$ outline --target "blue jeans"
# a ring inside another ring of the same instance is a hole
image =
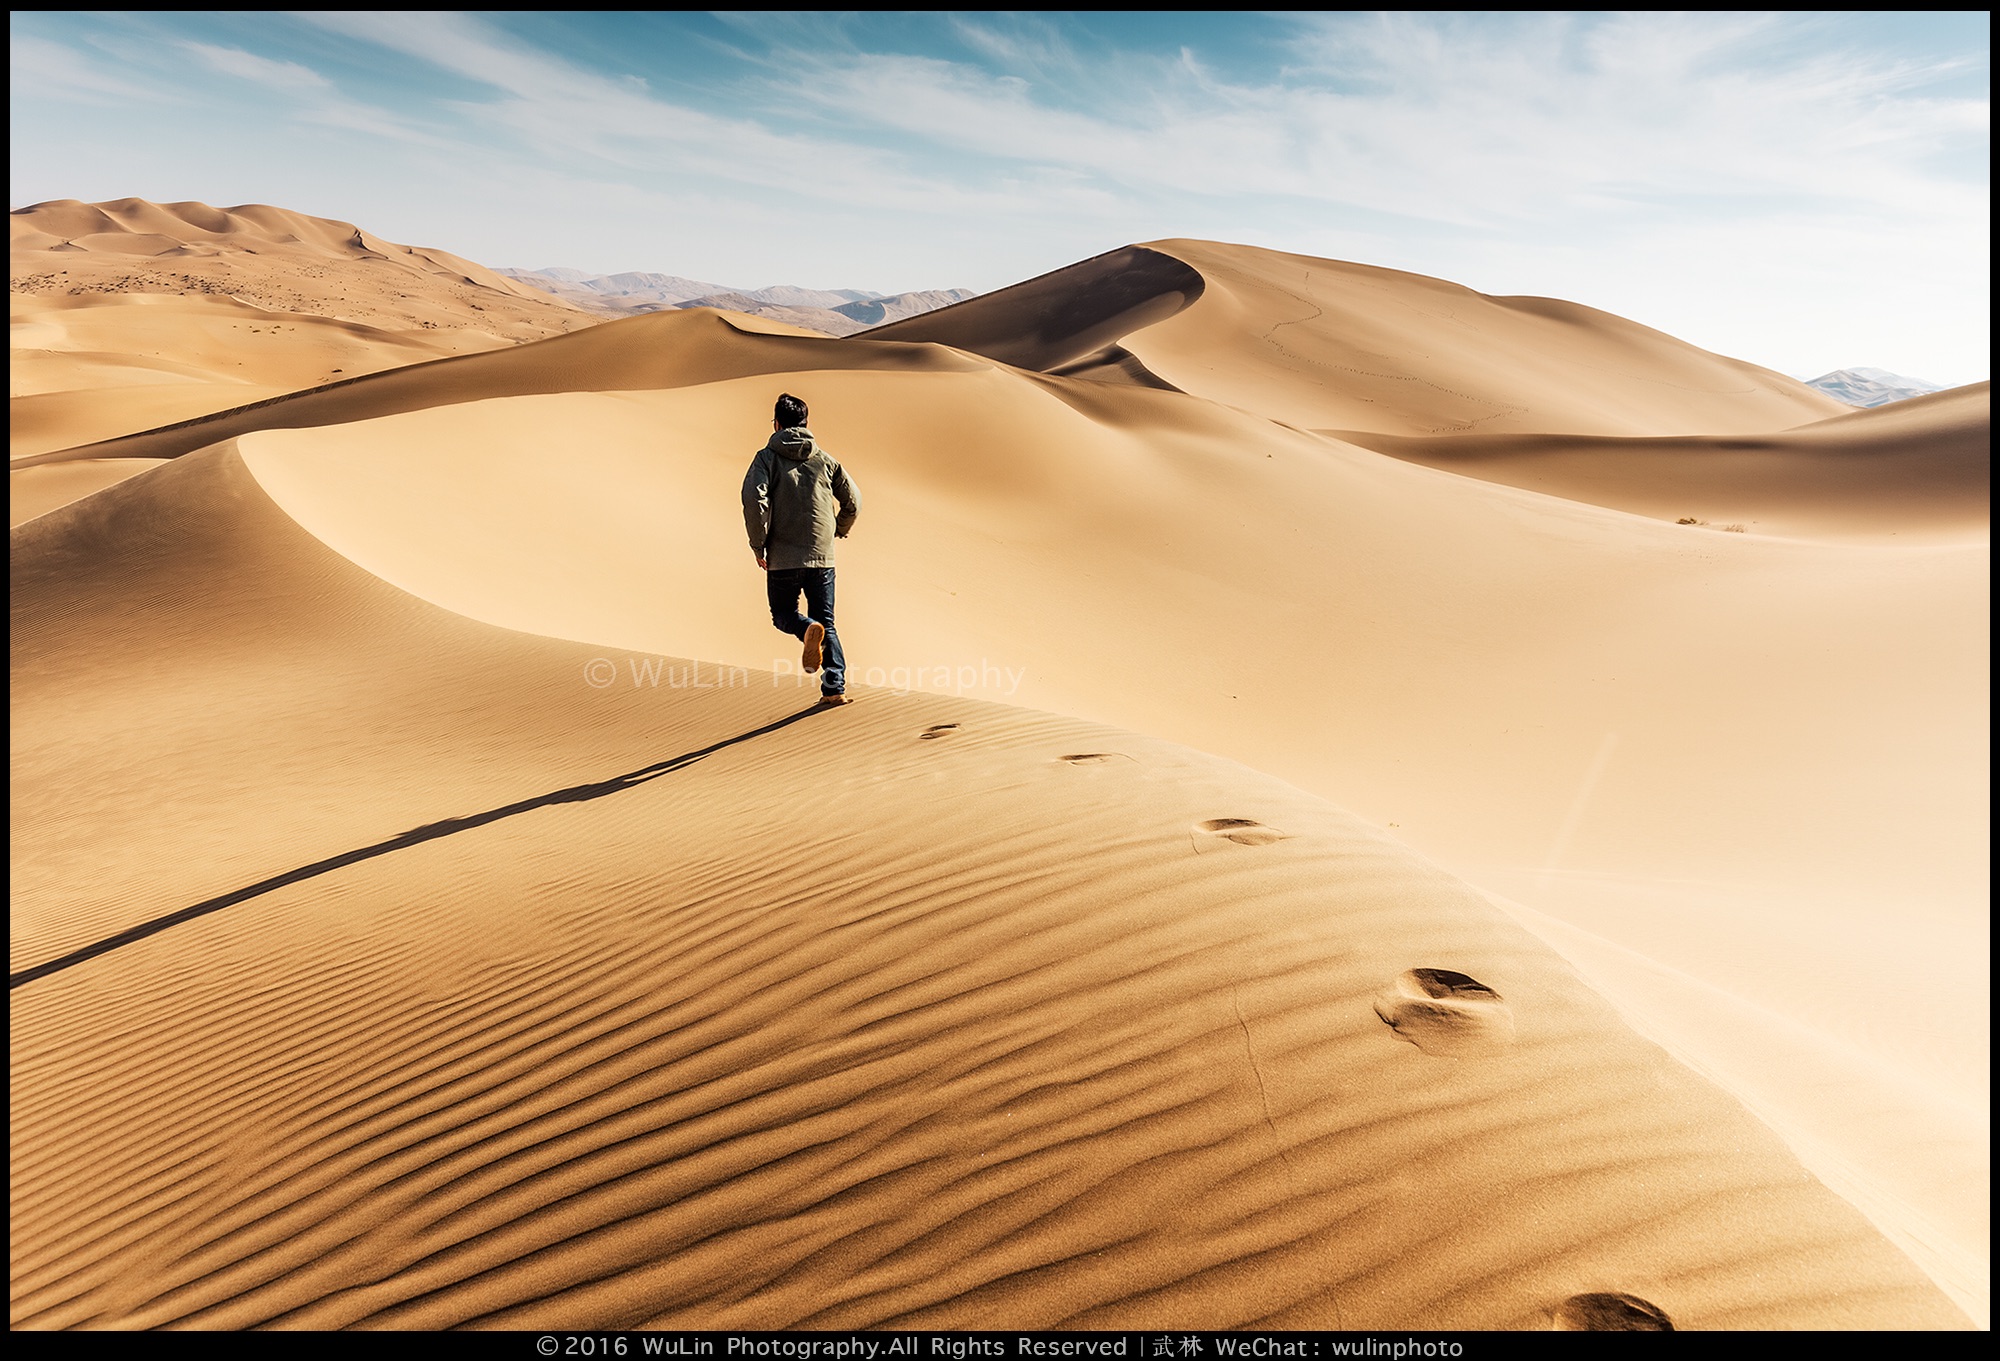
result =
[[[822,651],[822,694],[843,694],[845,685],[844,654],[834,625],[835,570],[828,568],[771,569],[767,573],[767,591],[774,627],[802,640],[810,622],[820,622],[826,630]],[[802,614],[797,610],[801,593],[805,598],[806,612]]]

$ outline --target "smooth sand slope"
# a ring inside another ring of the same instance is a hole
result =
[[[759,319],[704,308],[661,312],[614,322],[538,344],[420,363],[297,391],[277,400],[221,411],[179,423],[16,459],[16,468],[107,458],[169,458],[253,431],[345,424],[374,417],[463,404],[492,397],[556,393],[646,391],[694,385],[751,374],[829,368],[905,371],[982,371],[991,365],[940,347],[834,341]]]
[[[1738,1094],[1790,1119],[1862,1178],[1972,1302],[1985,1275],[1988,1063],[1985,696],[1988,553],[1982,543],[1900,548],[1794,541],[1676,526],[1436,472],[1159,392],[1029,379],[1001,371],[774,375],[647,394],[528,397],[323,430],[245,436],[250,462],[278,500],[337,548],[392,581],[470,615],[537,632],[770,668],[783,651],[761,620],[760,586],[726,508],[772,389],[804,391],[871,498],[867,527],[843,555],[843,614],[856,666],[888,685],[954,689],[1102,718],[1231,756],[1350,806],[1492,889],[1671,967],[1747,1006],[1772,1031]],[[1620,1004],[1641,1005],[1618,966],[1598,977]],[[1799,1074],[1831,1066],[1867,1079],[1799,1085]],[[1648,996],[1677,1021],[1686,1001]]]
[[[58,200],[10,214],[10,453],[16,457],[120,435],[415,361],[500,347],[588,326],[595,317],[449,253],[388,243],[352,225],[262,205],[220,209],[198,203],[159,204],[130,199],[100,204]]]
[[[1025,283],[865,333],[873,338],[953,344],[1024,367],[1162,383],[1303,428],[1367,431],[1401,435],[1551,433],[1627,436],[1762,433],[1840,414],[1849,407],[1780,374],[1709,352],[1617,316],[1553,298],[1487,296],[1449,282],[1394,270],[1203,241],[1171,240],[1124,248]]]
[[[82,954],[11,992],[12,1292],[14,1326],[635,1326],[1524,1327],[1633,1317],[1632,1295],[1680,1327],[1947,1327],[1964,1320],[1916,1270],[1728,1098],[1629,1032],[1553,953],[1466,888],[1342,811],[1242,767],[1123,731],[967,700],[874,693],[849,710],[800,714],[805,693],[758,674],[702,689],[675,659],[663,685],[589,684],[594,648],[504,630],[442,611],[357,569],[282,514],[228,447],[194,455],[42,517],[13,534],[15,970]],[[147,935],[118,933],[204,903],[213,908]]]
[[[1371,426],[1350,418],[1388,391],[1336,381],[1347,341],[1285,319],[1318,306],[1302,298],[1260,319],[1286,272],[1360,269],[1208,243],[1163,243],[1081,266],[1079,297],[1067,302],[1051,276],[916,321],[986,318],[960,347],[763,335],[712,314],[656,316],[372,377],[184,428],[55,453],[31,472],[81,477],[107,457],[171,457],[234,437],[260,488],[322,542],[391,585],[473,620],[592,645],[563,655],[788,668],[734,513],[743,464],[768,427],[769,400],[787,388],[811,401],[819,435],[854,468],[868,502],[857,537],[842,550],[840,608],[858,678],[902,689],[964,692],[1103,721],[1241,761],[1336,802],[1466,877],[1557,946],[1622,1013],[1737,1096],[1983,1322],[1988,1248],[1987,545],[1980,478],[1984,390],[1951,401],[1826,421],[1827,405],[1803,386],[1585,309],[1544,312],[1370,270],[1376,314],[1396,318],[1412,390],[1519,384],[1541,429],[1585,434],[1624,452],[1628,443],[1717,430],[1708,478],[1670,459],[1629,474],[1564,468],[1563,497],[1395,458],[1362,446],[1434,439],[1462,415],[1401,406]],[[1693,515],[1744,493],[1722,441],[1783,436],[1782,477],[1757,492],[1785,532],[1740,534],[1627,513],[1654,492]],[[1264,362],[1256,334],[1273,331],[1328,363],[1282,369],[1270,413],[1229,385]],[[1465,316],[1528,328],[1486,352],[1464,340]],[[1894,480],[1829,476],[1860,455],[1900,461]],[[1473,426],[1465,467],[1544,456],[1522,450],[1484,456]],[[473,700],[453,701],[481,733],[507,729]],[[1660,404],[1660,391],[1704,391],[1695,416]],[[1212,324],[1153,343],[1233,297]]]
[[[1322,432],[1395,456],[1466,475],[1658,518],[1750,532],[1879,542],[1970,541],[1987,535],[1990,525],[1990,383],[1982,382],[1877,408],[1855,411],[1768,435],[1612,439],[1563,435],[1462,435],[1416,438],[1347,431]]]

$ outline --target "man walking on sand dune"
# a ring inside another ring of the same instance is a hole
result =
[[[834,539],[846,537],[861,509],[857,488],[842,466],[818,445],[806,425],[808,410],[803,400],[786,393],[776,400],[772,437],[753,458],[740,492],[752,555],[767,574],[767,591],[774,627],[803,641],[802,666],[806,673],[822,672],[822,705],[845,705],[845,659],[834,621],[835,578]],[[803,595],[806,612],[798,610]]]

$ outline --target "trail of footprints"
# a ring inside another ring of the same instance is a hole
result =
[[[1399,1037],[1431,1056],[1455,1058],[1493,1053],[1510,1045],[1516,1036],[1512,1009],[1497,990],[1461,971],[1421,966],[1407,970],[1392,981],[1374,1000],[1374,1012]],[[1567,1298],[1553,1312],[1553,1327],[1559,1331],[1675,1331],[1675,1324],[1662,1308],[1636,1295],[1616,1291],[1580,1293]]]
[[[1396,1036],[1431,1056],[1455,1058],[1496,1052],[1511,1044],[1516,1034],[1512,1009],[1498,991],[1467,974],[1445,968],[1417,967],[1398,975],[1374,1000],[1374,1011]],[[1640,1297],[1622,1292],[1588,1292],[1568,1297],[1553,1312],[1553,1327],[1559,1331],[1675,1331],[1675,1325],[1664,1309]],[[1262,846],[1289,839],[1290,834],[1252,819],[1236,817],[1198,819],[1189,830],[1197,854],[1231,846]],[[1081,752],[1056,756],[1056,762],[1074,766],[1102,765],[1134,759],[1117,752]],[[919,740],[939,740],[961,730],[956,722],[932,725],[918,734]]]

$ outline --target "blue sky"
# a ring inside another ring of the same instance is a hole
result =
[[[11,207],[57,198],[263,202],[356,222],[389,239],[445,248],[488,264],[661,271],[738,286],[991,289],[1131,241],[1194,235],[1413,270],[1498,294],[1539,293],[1591,304],[1799,377],[1864,363],[1953,384],[1989,375],[1990,18],[1984,13],[1111,13],[27,12],[11,14]]]

